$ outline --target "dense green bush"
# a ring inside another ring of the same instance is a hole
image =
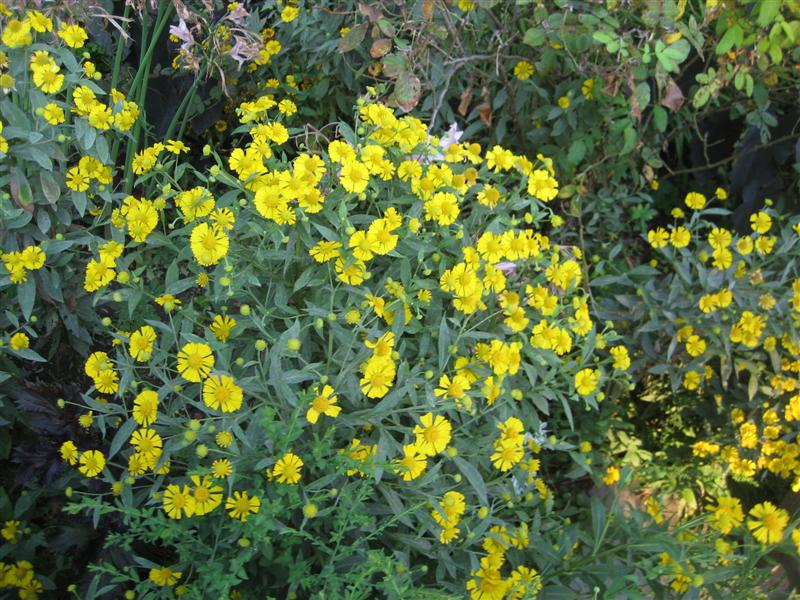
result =
[[[795,129],[797,5],[760,0],[740,3],[450,2],[427,0],[413,3],[161,3],[122,7],[108,2],[3,9],[0,43],[0,260],[0,442],[1,587],[20,597],[368,598],[747,597],[789,589],[771,570],[779,559],[790,576],[800,543],[794,499],[799,488],[798,297]]]

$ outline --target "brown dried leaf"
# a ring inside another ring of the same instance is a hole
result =
[[[460,102],[457,109],[461,116],[466,116],[468,111],[472,96],[473,88],[470,84],[462,93],[460,97]]]
[[[479,115],[482,121],[489,127],[491,126],[492,122],[492,113],[491,106],[488,102],[484,102],[477,107],[479,111]]]
[[[381,38],[374,41],[370,49],[370,55],[374,58],[380,58],[384,56],[390,52],[392,45],[392,41],[385,38]]]
[[[360,2],[359,5],[359,12],[364,16],[371,22],[375,22],[383,16],[379,9],[371,5]]]
[[[676,113],[680,109],[684,102],[685,98],[681,89],[671,77],[667,83],[665,94],[660,103],[663,106]]]
[[[424,0],[422,4],[421,9],[423,16],[429,21],[433,19],[434,5],[434,0]]]

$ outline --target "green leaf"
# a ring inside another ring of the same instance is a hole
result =
[[[485,506],[489,505],[486,487],[486,485],[482,477],[476,467],[469,462],[459,457],[455,457],[454,460],[455,464],[473,488],[480,502]]]
[[[25,320],[29,320],[32,313],[36,297],[36,287],[33,275],[29,273],[26,281],[17,286],[17,296],[20,309]]]
[[[740,47],[743,39],[743,32],[741,27],[738,23],[726,30],[716,47],[716,53],[721,55],[729,51],[733,46]]]
[[[342,53],[350,52],[360,45],[364,39],[367,31],[368,26],[365,22],[350,29],[346,36],[339,41],[339,51]]]
[[[636,145],[637,139],[637,133],[635,128],[631,125],[625,128],[623,135],[624,142],[623,147],[620,152],[621,155],[624,155],[632,151]]]
[[[567,157],[568,160],[571,165],[574,166],[581,162],[585,156],[586,152],[586,143],[582,140],[575,140],[571,145],[568,152]]]
[[[61,188],[51,173],[43,170],[39,175],[40,182],[43,193],[47,201],[52,205],[56,203],[60,197],[61,193]]]
[[[107,459],[111,459],[119,451],[122,446],[131,436],[131,435],[138,425],[137,421],[131,417],[118,429],[113,438],[110,446]]]
[[[657,130],[662,133],[666,131],[668,117],[666,109],[660,106],[656,106],[653,110],[653,114],[654,124]]]
[[[591,512],[593,535],[593,548],[595,553],[598,551],[602,544],[605,536],[605,531],[607,515],[606,510],[602,503],[598,498],[593,496],[591,499]]]
[[[419,101],[421,94],[421,83],[418,77],[409,71],[404,71],[397,79],[395,86],[394,95],[395,100],[398,105],[403,111],[407,112],[413,109]]]
[[[531,46],[536,47],[540,46],[545,43],[546,39],[546,32],[541,28],[534,27],[527,30],[523,37],[523,42]]]

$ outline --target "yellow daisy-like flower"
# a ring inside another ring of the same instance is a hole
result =
[[[49,103],[43,107],[42,117],[51,125],[58,125],[65,122],[65,112],[61,107],[53,103]]]
[[[756,539],[763,544],[776,544],[782,539],[784,531],[789,521],[789,516],[786,510],[777,507],[769,501],[765,501],[754,506],[749,513],[752,519],[748,519],[747,524]]]
[[[451,439],[451,435],[452,427],[450,423],[444,416],[440,415],[435,416],[430,412],[423,415],[420,419],[420,424],[416,425],[413,431],[416,437],[415,444],[421,453],[427,456],[433,456],[445,450]]]
[[[295,484],[300,481],[302,468],[304,464],[301,458],[290,452],[280,458],[274,466],[270,473],[270,478],[276,478],[279,483]]]
[[[325,385],[320,393],[319,391],[313,400],[311,405],[306,413],[306,417],[309,423],[315,424],[321,415],[325,415],[334,418],[340,414],[341,407],[336,404],[338,400],[333,388],[329,385]]]
[[[233,471],[231,463],[228,459],[217,459],[212,464],[212,472],[213,476],[220,479],[225,478],[231,475]]]
[[[210,408],[224,412],[231,412],[237,410],[241,407],[243,399],[243,393],[242,388],[235,384],[233,377],[226,375],[209,376],[203,383],[203,401]]]
[[[601,375],[600,371],[596,369],[587,368],[581,370],[575,375],[574,384],[578,394],[586,396],[592,394],[597,387]]]
[[[182,572],[176,572],[166,567],[162,567],[157,569],[151,569],[149,573],[149,579],[156,585],[161,587],[172,586],[179,580],[182,575]]]
[[[71,465],[75,465],[78,461],[79,453],[77,448],[73,441],[67,440],[61,445],[59,450],[61,455],[62,460],[66,462]]]
[[[193,229],[190,239],[190,243],[192,252],[199,264],[203,266],[209,266],[217,264],[228,253],[229,241],[228,236],[219,228],[211,226],[207,223],[201,223]]]
[[[216,315],[212,323],[209,328],[218,340],[224,343],[227,341],[233,328],[236,326],[236,320],[229,316],[225,315]]]
[[[155,422],[157,417],[157,412],[159,401],[157,392],[150,390],[142,390],[134,399],[134,404],[132,412],[132,416],[136,422],[143,426],[148,426]]]
[[[196,475],[192,475],[191,480],[195,487],[192,492],[194,500],[195,515],[201,516],[210,513],[220,505],[222,500],[222,487],[214,485],[211,476],[207,475],[203,477]]]
[[[242,492],[236,491],[232,495],[227,498],[225,507],[229,512],[230,518],[237,519],[245,523],[250,514],[258,513],[260,506],[260,500],[257,496],[250,497],[246,491]]]
[[[149,360],[152,354],[153,346],[157,338],[156,332],[152,326],[146,325],[131,334],[129,342],[129,351],[132,357],[138,362],[145,362]]]
[[[195,514],[195,500],[188,485],[181,486],[170,483],[167,487],[163,495],[163,507],[168,517],[173,519],[180,520],[183,516],[190,517]]]
[[[66,23],[62,23],[58,32],[58,36],[71,48],[82,48],[87,40],[88,36],[85,30],[80,25],[67,25]]]
[[[215,358],[211,348],[207,344],[199,343],[186,343],[177,355],[177,367],[180,374],[188,381],[197,383],[203,380],[209,374],[215,363]]]
[[[88,477],[95,477],[104,469],[106,461],[103,453],[98,450],[90,450],[81,454],[79,460],[79,471]]]
[[[537,198],[542,201],[547,202],[552,201],[558,194],[558,183],[556,179],[552,177],[547,170],[537,169],[528,178],[527,190],[528,194]]]

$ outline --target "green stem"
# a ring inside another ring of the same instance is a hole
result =
[[[143,29],[140,62],[139,68],[129,90],[130,95],[138,94],[137,102],[140,110],[144,114],[144,106],[146,99],[152,57],[157,43],[172,14],[173,7],[172,3],[160,3],[155,25],[148,43],[147,18],[146,11],[143,15],[142,24]],[[124,182],[124,194],[130,194],[133,188],[132,164],[133,158],[139,148],[139,134],[143,127],[143,121],[141,116],[134,126],[131,138],[128,143],[127,149]],[[143,135],[146,143],[146,131]]]
[[[115,89],[117,87],[119,80],[122,57],[123,50],[125,45],[125,37],[120,33],[115,53],[112,75],[111,89]],[[126,3],[123,15],[123,19],[127,19],[129,17],[130,9],[130,5]]]
[[[196,93],[200,77],[195,77],[191,86],[185,95],[172,118],[167,129],[164,139],[170,139],[180,117],[181,119],[181,124],[178,136],[178,140],[182,137],[187,120],[181,114],[186,110],[187,110]]]

